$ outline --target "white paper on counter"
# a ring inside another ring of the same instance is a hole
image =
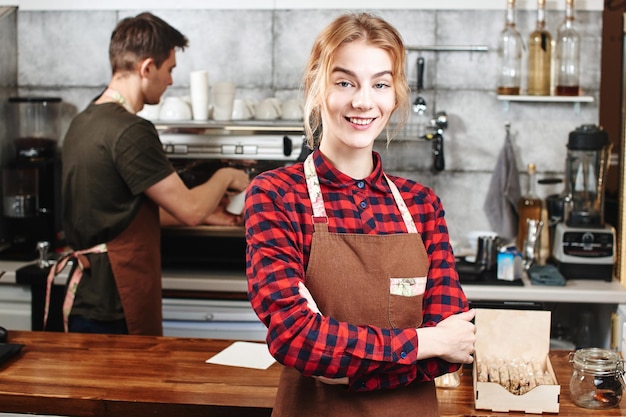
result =
[[[271,355],[265,343],[258,343],[238,341],[232,344],[214,356],[206,360],[207,363],[258,369],[267,369],[276,361]]]

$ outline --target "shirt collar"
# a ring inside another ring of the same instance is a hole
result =
[[[384,178],[380,154],[376,152],[372,152],[374,167],[373,171],[365,178],[361,180],[354,179],[336,169],[318,148],[314,153],[314,160],[316,169],[320,183],[327,186],[339,188],[353,187],[356,182],[363,181],[371,188],[384,192],[388,191]]]

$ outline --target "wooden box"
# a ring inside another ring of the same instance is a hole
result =
[[[550,344],[551,313],[547,311],[496,309],[476,309],[475,323],[476,327],[475,361],[473,367],[473,379],[475,408],[501,412],[518,411],[537,414],[559,412],[559,404],[560,388],[548,356]],[[485,378],[486,366],[490,366],[489,378]],[[496,370],[494,364],[500,364],[500,375]],[[518,384],[523,375],[524,384]],[[534,368],[536,372],[525,372]]]

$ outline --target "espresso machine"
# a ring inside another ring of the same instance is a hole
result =
[[[596,125],[582,125],[568,135],[565,177],[565,189],[562,195],[563,220],[556,224],[552,248],[552,259],[566,279],[594,279],[611,281],[613,276],[613,266],[615,258],[615,229],[604,221],[604,192],[605,180],[609,165],[610,154],[612,146],[606,131]]]
[[[5,226],[4,249],[0,253],[0,259],[17,260],[34,260],[37,256],[37,242],[44,241],[49,242],[50,248],[54,249],[59,240],[61,219],[60,214],[60,177],[61,169],[60,152],[58,146],[61,99],[56,97],[9,97],[7,122],[9,136],[13,152],[2,172],[3,218]]]

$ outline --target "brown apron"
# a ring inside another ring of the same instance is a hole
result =
[[[107,243],[108,255],[122,304],[129,334],[148,335],[162,335],[162,289],[159,212],[157,205],[150,200],[146,200],[129,226],[118,236]]]
[[[427,277],[429,266],[427,254],[420,235],[416,232],[403,234],[383,235],[342,234],[328,232],[327,223],[315,222],[310,258],[306,273],[305,284],[323,315],[358,325],[369,325],[385,328],[418,328],[422,322],[423,291],[417,295],[392,291],[393,283],[408,277]],[[326,384],[310,377],[305,377],[293,368],[284,368],[281,375],[272,417],[345,416],[367,416],[386,417],[413,416],[430,417],[439,416],[435,386],[433,382],[417,382],[402,388],[362,392],[348,391],[345,386]],[[315,212],[316,200],[321,198],[321,192],[309,190]],[[406,210],[403,202],[394,195],[397,204]],[[394,192],[395,186],[387,179]]]
[[[82,277],[82,270],[90,267],[86,254],[107,252],[121,301],[129,334],[162,336],[162,298],[159,212],[158,206],[150,200],[146,200],[128,227],[118,236],[105,244],[100,244],[88,249],[70,253],[61,258],[51,270],[49,275],[44,318],[44,328],[47,320],[51,285],[55,276],[61,272],[69,260],[75,259],[78,264],[70,278],[63,306],[64,325],[67,332],[67,320],[73,304],[75,292]]]

